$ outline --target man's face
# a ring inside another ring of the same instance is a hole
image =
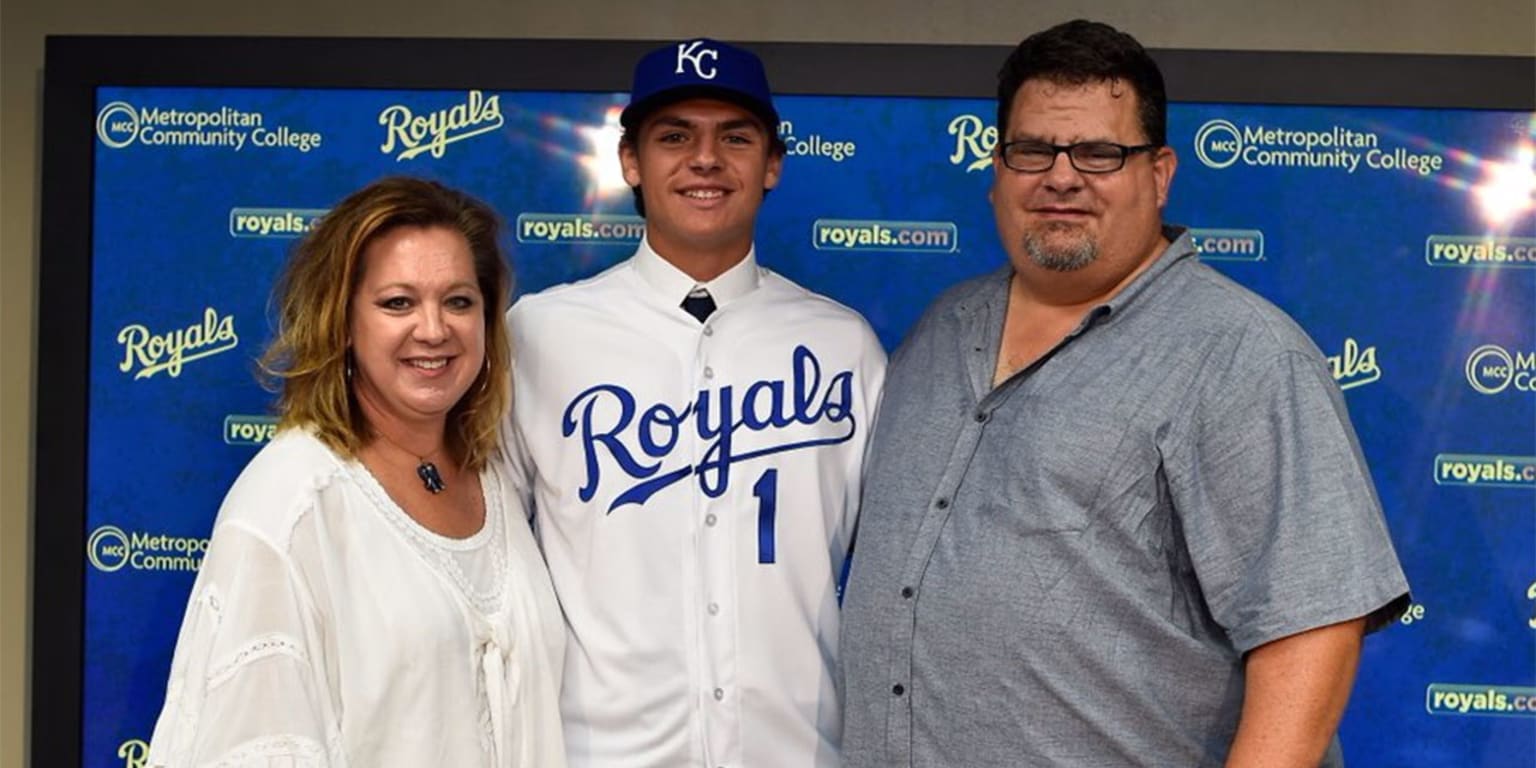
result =
[[[770,151],[771,136],[753,113],[729,103],[710,99],[693,99],[662,106],[645,117],[632,141],[620,142],[620,157],[626,184],[640,186],[645,205],[647,237],[652,247],[661,255],[689,253],[744,255],[752,242],[755,217],[765,191],[777,185],[783,158]]]
[[[1128,156],[1123,169],[1094,175],[1076,171],[1065,152],[1057,155],[1051,169],[1034,174],[1007,169],[999,156],[994,156],[994,182],[991,195],[998,232],[1016,271],[1037,274],[1091,270],[1116,283],[1158,252],[1161,234],[1161,213],[1177,161],[1171,149],[1165,147]],[[1026,140],[1062,145],[1093,141],[1135,146],[1148,142],[1138,120],[1139,98],[1124,81],[1104,81],[1068,86],[1038,79],[1024,82],[1015,95],[1005,135],[998,142]]]

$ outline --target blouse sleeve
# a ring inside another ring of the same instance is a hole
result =
[[[340,748],[338,721],[339,709],[326,670],[324,631],[309,588],[290,555],[253,530],[232,522],[218,526],[193,588],[177,640],[165,702],[152,737],[148,765],[167,768],[240,767],[342,768],[347,764]]]

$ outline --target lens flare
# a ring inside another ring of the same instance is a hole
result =
[[[603,124],[599,126],[583,126],[576,130],[589,143],[590,153],[581,157],[580,161],[589,178],[589,197],[604,197],[620,192],[628,192],[630,188],[623,178],[622,168],[618,155],[618,146],[622,131],[619,121],[621,107],[611,106],[606,111]]]
[[[1536,144],[1524,140],[1513,149],[1511,159],[1506,162],[1490,162],[1485,164],[1483,180],[1471,190],[1485,224],[1494,229],[1503,229],[1523,214],[1536,208]]]

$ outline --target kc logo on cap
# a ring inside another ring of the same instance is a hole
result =
[[[732,102],[750,111],[761,119],[769,132],[777,132],[778,121],[764,67],[760,59],[750,51],[706,38],[699,38],[665,46],[652,51],[640,59],[635,68],[630,102],[621,115],[621,122],[628,130],[636,127],[649,112],[663,105],[691,98],[713,98]]]
[[[717,71],[712,65],[706,72],[702,60],[706,57],[713,61],[719,61],[719,51],[714,48],[704,48],[707,41],[703,40],[696,40],[689,42],[677,44],[677,63],[675,74],[683,74],[685,65],[691,66],[695,74],[702,79],[711,80],[715,78]]]

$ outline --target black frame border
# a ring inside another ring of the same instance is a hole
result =
[[[30,722],[32,765],[81,765],[82,757],[85,524],[95,90],[100,86],[154,86],[627,91],[632,63],[658,41],[523,39],[49,36],[45,52],[38,313],[33,533]],[[1455,108],[1536,111],[1536,57],[1284,52],[1167,49],[1150,51],[1163,70],[1171,102]],[[778,93],[795,94],[993,98],[996,68],[1009,52],[1008,46],[806,43],[750,43],[765,61]]]

